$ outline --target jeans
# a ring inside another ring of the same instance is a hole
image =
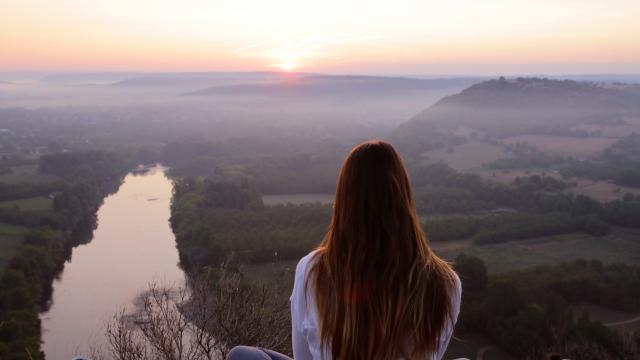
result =
[[[265,349],[255,347],[243,346],[235,346],[229,353],[226,360],[293,360],[287,356],[277,352]]]

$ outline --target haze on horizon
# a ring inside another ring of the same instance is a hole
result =
[[[218,1],[192,0],[183,1],[115,0],[109,2],[69,0],[62,3],[44,0],[3,1],[0,17],[0,71],[35,70],[67,71],[72,70],[94,71],[111,70],[146,71],[247,71],[276,70],[336,73],[423,74],[495,74],[640,73],[640,2],[633,0],[574,0],[552,1],[503,0],[403,1],[315,1],[276,0],[267,2],[255,0]]]

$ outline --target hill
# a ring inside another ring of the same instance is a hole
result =
[[[441,137],[453,129],[462,127],[481,135],[497,138],[527,134],[567,134],[574,125],[586,124],[623,123],[628,117],[637,117],[640,113],[640,95],[632,85],[607,85],[596,83],[532,78],[500,79],[475,84],[457,94],[445,97],[430,107],[415,116],[396,130],[392,136],[393,140],[413,150],[428,150],[433,148],[433,138]]]

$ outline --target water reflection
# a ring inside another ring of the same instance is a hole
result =
[[[177,284],[182,282],[183,274],[178,265],[178,255],[175,246],[175,240],[168,221],[170,214],[171,182],[164,174],[164,169],[158,166],[141,175],[128,175],[117,193],[108,197],[98,212],[98,226],[90,243],[75,248],[70,261],[65,264],[64,272],[54,284],[53,303],[49,311],[41,315],[43,331],[43,348],[48,360],[67,360],[90,346],[104,344],[104,325],[122,306],[130,306],[137,295],[153,281]]]

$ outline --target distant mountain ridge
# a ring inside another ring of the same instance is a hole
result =
[[[113,86],[192,86],[209,87],[219,83],[238,82],[242,81],[249,82],[257,81],[258,82],[281,80],[286,77],[297,77],[307,75],[303,73],[298,73],[284,74],[280,72],[270,72],[201,72],[169,73],[158,73],[140,74],[136,76],[127,78],[111,84]]]
[[[116,81],[120,81],[127,78],[140,75],[145,73],[131,72],[71,72],[67,73],[58,73],[43,75],[38,81],[39,83],[48,84],[72,84],[111,83]]]
[[[290,78],[285,78],[279,81],[263,83],[249,83],[220,86],[216,86],[192,92],[186,93],[187,96],[229,95],[258,96],[316,96],[329,95],[333,96],[342,94],[357,95],[381,95],[400,92],[413,92],[428,91],[445,86],[467,86],[479,80],[475,78],[431,79],[421,79],[398,77],[364,76],[352,75],[309,75]]]

